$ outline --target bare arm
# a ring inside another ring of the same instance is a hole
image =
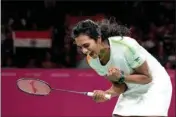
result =
[[[110,89],[106,90],[105,93],[109,94],[113,97],[115,97],[119,95],[124,92],[125,92],[126,88],[127,90],[126,84],[118,84],[112,83],[112,87],[111,85]]]
[[[129,75],[125,75],[123,76],[121,71],[118,69],[111,68],[109,68],[114,70],[109,70],[110,72],[109,71],[110,76],[109,77],[108,76],[109,80],[116,82],[118,82],[121,76],[122,77],[123,77],[125,82],[128,83],[143,84],[147,84],[151,82],[152,80],[152,78],[149,72],[147,63],[146,60],[143,64],[133,70],[135,70],[135,73]]]
[[[149,72],[147,62],[145,61],[142,65],[137,68],[135,68],[135,73],[134,74],[125,76],[125,81],[131,83],[142,84],[146,84],[151,82],[152,80],[152,79]]]
[[[125,58],[131,68],[134,69],[135,73],[134,73],[130,75],[125,76],[125,82],[140,84],[147,84],[151,82],[152,80],[152,78],[150,74],[148,65],[146,60],[147,56],[145,55],[143,49],[142,50],[142,46],[139,45],[136,40],[132,39],[131,38],[130,42],[128,41],[124,41],[124,44],[125,42],[127,46],[128,46],[124,52],[125,56]]]

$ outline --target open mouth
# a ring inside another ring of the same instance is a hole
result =
[[[89,54],[92,58],[96,58],[97,56],[98,55],[94,52],[90,52]]]
[[[90,56],[94,56],[94,52],[90,52],[89,54]]]

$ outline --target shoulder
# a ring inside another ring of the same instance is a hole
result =
[[[113,36],[115,37],[110,37],[108,38],[111,45],[111,46],[115,47],[119,46],[117,47],[122,47],[123,48],[131,51],[135,49],[133,48],[137,48],[140,47],[139,43],[133,38],[125,36],[121,37],[122,36]]]
[[[136,44],[135,39],[129,37],[125,37],[124,35],[124,37],[118,36],[113,36],[115,37],[110,37],[108,38],[110,45],[113,50],[123,52],[131,50],[129,51],[131,51],[134,46],[136,46],[135,42]]]
[[[108,39],[111,44],[116,44],[127,45],[131,46],[129,45],[133,45],[137,43],[137,41],[133,38],[125,36],[121,37],[122,36],[112,36],[114,37],[109,37]]]

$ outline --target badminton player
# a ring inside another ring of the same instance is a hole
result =
[[[96,102],[104,102],[109,100],[105,98],[105,94],[111,94],[112,97],[119,96],[118,100],[116,104],[113,112],[113,116],[118,116],[122,117],[127,116],[158,117],[168,116],[168,111],[170,104],[172,91],[172,87],[171,83],[170,78],[163,66],[133,38],[129,37],[129,30],[124,26],[119,25],[114,21],[108,20],[104,20],[99,23],[94,22],[91,20],[85,20],[81,21],[73,27],[72,36],[77,46],[81,49],[83,53],[87,55],[88,64],[101,76],[105,76],[106,79],[112,82],[112,87],[105,91],[99,90],[95,90],[93,98]]]

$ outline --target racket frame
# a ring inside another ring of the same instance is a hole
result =
[[[29,95],[38,96],[48,96],[51,92],[53,90],[60,90],[61,92],[61,90],[65,92],[68,92],[78,94],[90,96],[93,96],[93,93],[91,92],[84,92],[74,91],[63,89],[57,89],[53,88],[49,85],[50,84],[45,81],[41,80],[37,78],[30,78],[24,77],[26,78],[21,78],[17,80],[17,84],[16,85],[20,91],[21,91]],[[26,92],[19,88],[18,83],[18,82],[22,80],[33,80],[41,82],[47,85],[50,89],[49,93],[44,95],[45,94],[38,94]],[[111,95],[108,94],[106,95],[107,99],[111,99]]]
[[[19,90],[27,94],[35,96],[46,96],[50,94],[52,90],[53,90],[49,84],[49,83],[46,82],[37,78],[25,78],[27,77],[18,79],[16,85]],[[39,81],[47,85],[50,89],[49,93],[45,95],[41,94],[38,94],[26,92],[19,88],[21,87],[18,86],[18,82],[22,81],[20,80],[34,80]]]

